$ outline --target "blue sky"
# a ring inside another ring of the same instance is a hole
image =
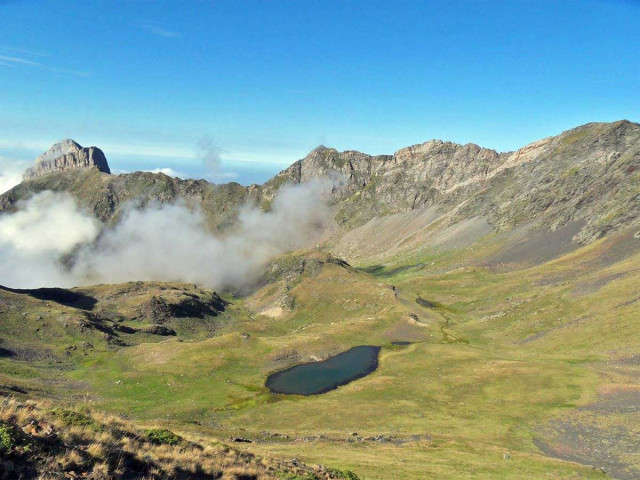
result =
[[[391,153],[402,147],[436,138],[480,145],[505,151],[590,121],[612,121],[624,118],[640,122],[640,0],[422,1],[267,1],[58,1],[0,0],[0,154],[5,163],[31,159],[57,140],[70,137],[82,144],[101,146],[115,171],[167,168],[195,177],[206,176],[217,181],[262,182],[320,144],[375,154]],[[213,145],[222,162],[214,172],[204,166],[198,145],[204,137]]]

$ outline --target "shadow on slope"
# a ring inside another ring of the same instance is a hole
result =
[[[51,301],[64,306],[85,310],[92,310],[98,301],[96,298],[81,292],[58,288],[21,289],[16,289],[5,287],[0,285],[0,289],[12,293],[27,295],[33,298],[44,301]]]

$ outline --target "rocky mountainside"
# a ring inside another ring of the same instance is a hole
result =
[[[402,149],[391,156],[372,156],[352,151],[341,152],[324,147],[319,147],[265,184],[262,194],[268,198],[274,195],[280,185],[289,182],[299,183],[330,175],[338,175],[346,181],[333,192],[339,207],[336,219],[345,226],[354,226],[365,223],[374,217],[435,206],[444,212],[452,211],[454,221],[481,216],[486,217],[495,230],[505,230],[538,218],[553,230],[574,220],[583,220],[585,225],[579,239],[588,241],[638,221],[640,210],[640,125],[627,121],[610,123],[594,123],[581,126],[556,136],[537,141],[514,152],[500,153],[471,144],[463,145],[435,140]]]
[[[244,204],[250,198],[251,190],[236,183],[218,185],[202,180],[172,178],[161,173],[137,172],[119,175],[109,175],[94,167],[54,172],[27,180],[0,196],[0,211],[14,211],[16,202],[43,191],[70,192],[82,207],[104,223],[112,223],[118,219],[125,205],[130,201],[142,206],[155,202],[160,203],[171,203],[180,199],[189,204],[196,204],[200,206],[213,227],[223,227],[233,221],[240,205]]]
[[[93,147],[84,148],[74,141],[69,139],[66,139],[54,145],[46,152],[36,158],[34,166],[26,170],[23,177],[26,180],[36,178],[54,172],[58,172],[80,168],[95,167],[100,171],[109,174],[110,170],[104,153],[97,147]]]
[[[0,397],[0,424],[2,461],[0,465],[0,478],[5,479],[137,479],[162,480],[166,479],[187,480],[251,479],[256,480],[298,479],[358,479],[352,472],[317,466],[308,466],[297,460],[284,460],[257,456],[222,443],[216,439],[213,447],[206,442],[199,443],[163,428],[144,429],[128,420],[99,411],[89,411],[83,407],[68,408],[58,402],[40,401]],[[12,391],[12,396],[22,393]]]
[[[638,224],[640,214],[640,125],[624,120],[612,123],[591,123],[533,143],[513,152],[501,153],[472,144],[463,145],[436,140],[401,149],[392,155],[373,156],[354,151],[341,152],[321,146],[264,184],[245,187],[235,183],[215,185],[203,180],[182,180],[164,175],[139,172],[123,175],[106,175],[108,168],[101,151],[94,147],[83,149],[72,141],[62,142],[37,159],[36,166],[26,172],[24,182],[0,197],[0,211],[12,210],[17,201],[44,190],[67,191],[74,195],[82,206],[107,223],[117,218],[124,203],[134,199],[142,205],[151,202],[170,202],[180,199],[200,205],[214,228],[222,228],[233,222],[239,206],[249,201],[267,208],[281,186],[288,183],[302,183],[315,178],[329,178],[337,182],[332,194],[336,210],[335,219],[344,231],[364,224],[377,217],[434,207],[444,219],[443,226],[475,218],[485,219],[494,231],[504,231],[533,222],[553,231],[572,222],[581,222],[574,239],[586,244],[608,233]]]

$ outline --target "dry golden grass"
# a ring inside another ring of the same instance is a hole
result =
[[[119,479],[221,479],[232,480],[303,479],[307,480],[341,478],[340,472],[331,472],[317,467],[313,468],[300,464],[255,456],[209,439],[207,444],[196,443],[178,436],[175,444],[162,443],[162,437],[153,441],[147,430],[140,430],[131,423],[112,415],[76,410],[65,410],[46,401],[22,401],[0,396],[0,428],[7,433],[0,445],[0,450],[5,461],[0,463],[0,478],[43,479],[79,479],[96,480]]]

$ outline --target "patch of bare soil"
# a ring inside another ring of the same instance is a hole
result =
[[[514,265],[530,264],[537,265],[548,261],[570,252],[580,246],[572,240],[575,235],[581,231],[585,224],[584,220],[578,220],[567,224],[554,231],[542,230],[527,230],[523,236],[523,228],[510,234],[512,243],[497,254],[487,259],[484,264],[489,267],[499,268]]]
[[[617,235],[613,235],[606,239],[604,245],[607,248],[595,259],[590,264],[594,267],[605,268],[626,259],[640,251],[640,238],[635,235],[634,230],[629,230]]]
[[[550,456],[600,468],[613,477],[622,480],[631,480],[640,478],[640,389],[635,385],[624,386],[618,385],[603,392],[595,403],[576,409],[566,416],[552,421],[539,430],[535,443],[542,452]]]
[[[592,280],[578,283],[574,289],[573,294],[577,296],[586,295],[597,292],[601,288],[608,284],[610,282],[619,278],[626,276],[626,273],[616,273]]]

